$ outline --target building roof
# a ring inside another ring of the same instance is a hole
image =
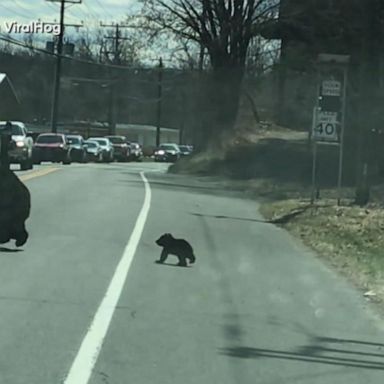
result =
[[[116,129],[130,131],[141,131],[141,132],[145,131],[154,132],[156,131],[156,127],[151,125],[131,124],[116,124]],[[169,128],[161,127],[161,132],[177,132],[180,130],[173,128]]]
[[[8,86],[10,89],[17,102],[20,103],[20,101],[15,90],[13,85],[6,73],[0,73],[0,85],[1,87],[6,86]]]

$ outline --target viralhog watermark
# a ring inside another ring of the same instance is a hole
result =
[[[4,28],[0,28],[9,34],[11,33],[15,34],[30,33],[32,34],[39,33],[58,35],[60,34],[60,24],[47,24],[40,21],[33,21],[29,23],[19,23],[15,21],[11,22],[8,21],[3,23]]]

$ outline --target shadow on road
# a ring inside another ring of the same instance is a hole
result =
[[[12,253],[23,252],[23,249],[13,249],[5,247],[0,247],[0,252],[7,253]]]
[[[304,362],[306,363],[332,365],[375,370],[384,370],[384,354],[376,350],[384,344],[361,341],[337,339],[325,338],[317,338],[318,343],[336,343],[341,344],[348,343],[351,349],[331,348],[325,345],[313,344],[315,345],[302,346],[292,351],[269,349],[256,348],[252,347],[240,346],[219,349],[220,354],[235,358],[250,359],[258,359],[265,358]],[[360,347],[363,345],[371,349],[365,351],[352,349],[356,345]]]
[[[166,263],[167,262],[162,263],[158,263],[155,261],[154,263],[160,266],[176,267],[181,268],[191,268],[191,266],[189,265],[185,266],[181,266],[176,264]]]
[[[219,219],[223,219],[241,221],[245,221],[261,223],[269,224],[272,222],[266,220],[249,218],[243,218],[220,215],[211,215],[198,213],[194,212],[190,212],[191,215],[201,217],[205,217]]]
[[[324,337],[315,337],[313,338],[315,341],[322,342],[331,343],[335,343],[344,344],[342,343],[349,344],[359,344],[363,345],[380,347],[384,347],[384,343],[377,343],[373,342],[361,341],[350,339],[343,339]],[[382,356],[384,357],[384,351]]]
[[[254,222],[266,224],[285,224],[297,216],[301,214],[311,207],[310,205],[304,207],[292,210],[289,212],[282,215],[276,217],[271,220],[267,220],[250,218],[242,218],[220,215],[210,215],[198,213],[189,213],[192,215],[200,217],[206,217],[220,219],[236,220]]]

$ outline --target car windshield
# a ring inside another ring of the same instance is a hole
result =
[[[107,140],[103,139],[92,139],[92,140],[97,142],[98,144],[102,146],[106,146],[108,144]]]
[[[114,144],[122,144],[126,143],[125,139],[121,137],[109,137],[109,140]]]
[[[0,384],[384,384],[384,0],[0,0],[0,122],[19,124],[28,137],[9,137],[9,132],[0,131],[0,230]],[[33,143],[32,132],[42,135]]]
[[[71,144],[79,144],[81,143],[79,138],[75,137],[67,137],[68,143]]]
[[[43,144],[48,144],[63,143],[63,139],[62,136],[54,135],[42,135],[37,138],[36,143]]]
[[[16,136],[20,136],[24,134],[22,128],[17,124],[12,124],[12,130],[11,135]],[[0,130],[4,128],[6,124],[7,123],[0,123]]]
[[[177,148],[175,146],[171,145],[163,144],[165,145],[160,145],[159,149],[162,150],[171,151],[175,151]]]

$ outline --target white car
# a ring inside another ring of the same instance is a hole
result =
[[[131,152],[131,158],[134,160],[139,162],[142,161],[143,156],[143,152],[142,148],[139,144],[135,142],[131,142],[130,144]]]
[[[92,137],[87,139],[87,141],[95,141],[99,144],[102,149],[103,161],[106,162],[113,162],[114,160],[114,148],[112,143],[108,138],[102,137]]]
[[[103,152],[101,147],[98,142],[90,140],[85,140],[84,143],[88,157],[90,160],[98,162],[102,162],[103,160]]]
[[[11,129],[11,138],[13,142],[13,148],[8,151],[10,163],[15,164],[20,164],[20,169],[25,170],[32,169],[33,167],[32,150],[33,152],[33,141],[32,137],[28,136],[28,132],[26,127],[24,123],[17,121],[11,121],[12,126]],[[0,131],[6,128],[7,121],[0,121]]]

